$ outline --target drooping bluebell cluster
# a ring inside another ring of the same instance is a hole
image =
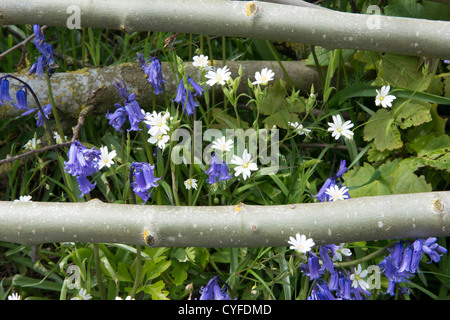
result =
[[[319,255],[308,251],[306,261],[300,264],[300,271],[311,278],[309,279],[314,282],[309,300],[334,300],[338,299],[349,300],[358,300],[365,299],[372,294],[367,290],[359,285],[355,288],[352,284],[351,276],[347,270],[335,267],[330,257],[330,253],[334,254],[336,247],[333,245],[319,246]],[[397,285],[409,281],[415,274],[420,272],[419,265],[425,253],[430,259],[429,263],[434,262],[439,262],[441,255],[448,252],[447,249],[439,245],[436,237],[431,237],[426,239],[418,239],[414,241],[400,241],[391,249],[389,249],[389,253],[378,266],[380,270],[380,274],[385,276],[389,282],[386,294],[395,295]],[[408,288],[399,286],[400,292],[407,292]]]
[[[163,80],[161,68],[161,64],[160,60],[156,57],[152,57],[146,61],[141,53],[138,53],[138,60],[141,67],[144,72],[147,76],[148,80],[154,88],[154,94],[158,95],[164,91],[162,86],[166,80]]]
[[[90,176],[99,170],[98,164],[101,155],[101,151],[94,148],[90,149],[85,147],[78,141],[74,141],[71,145],[68,154],[69,160],[64,162],[65,166],[65,171],[75,177],[79,185],[79,188],[81,192],[81,196],[87,194],[95,188],[96,182],[92,183],[87,179],[87,176]]]
[[[395,289],[397,284],[404,282],[406,282],[417,273],[420,273],[419,265],[424,253],[432,260],[428,263],[434,262],[436,263],[440,261],[440,256],[443,254],[448,252],[447,249],[439,245],[436,237],[431,237],[426,239],[416,239],[413,243],[405,241],[399,241],[394,248],[389,250],[390,254],[383,259],[379,266],[386,277],[389,281],[387,292],[391,295],[395,295]]]
[[[43,33],[39,25],[33,25],[33,29],[35,37],[34,38],[34,43],[36,47],[41,54],[36,62],[32,66],[27,74],[32,74],[36,73],[40,78],[43,73],[45,68],[49,68],[48,69],[49,76],[53,75],[57,67],[57,66],[54,60],[53,54],[53,50],[51,45],[45,42],[45,38]]]
[[[319,247],[319,256],[309,251],[307,254],[307,262],[300,264],[300,270],[312,280],[315,280],[311,293],[307,300],[334,300],[338,299],[351,300],[361,300],[372,294],[369,291],[365,290],[359,286],[356,288],[352,286],[352,282],[350,278],[350,274],[345,270],[338,270],[333,263],[329,254],[334,252],[336,245],[325,245]],[[330,275],[328,283],[322,278],[327,270]],[[322,261],[322,265],[320,264],[320,260]]]
[[[116,131],[122,132],[122,127],[128,118],[130,125],[130,129],[127,129],[127,131],[138,131],[140,122],[145,118],[145,114],[142,111],[137,101],[134,93],[128,94],[126,86],[123,80],[118,80],[114,82],[114,85],[119,94],[123,99],[124,105],[117,103],[115,105],[116,109],[114,113],[110,114],[108,109],[106,117],[109,121],[109,125],[113,126]]]
[[[45,125],[44,124],[44,116],[48,119],[52,111],[52,107],[50,103],[43,107],[42,108],[43,114],[40,112],[38,107],[29,109],[27,104],[27,100],[28,91],[32,89],[19,79],[14,77],[9,75],[0,78],[0,105],[3,105],[3,101],[13,101],[9,93],[10,87],[9,89],[10,83],[8,77],[16,79],[24,84],[16,91],[16,103],[13,103],[18,110],[26,110],[20,116],[25,116],[30,115],[36,113],[36,123],[38,127]]]
[[[133,188],[133,192],[139,196],[145,203],[151,196],[150,189],[158,186],[157,181],[162,177],[156,178],[154,174],[154,165],[150,165],[149,163],[141,162],[133,162],[130,168],[131,172],[131,176],[134,177],[134,181],[130,184]]]
[[[214,153],[211,158],[210,167],[205,172],[209,177],[206,181],[211,185],[219,181],[223,181],[232,178],[232,176],[228,173],[229,168],[225,161],[226,160],[220,161],[220,160]]]
[[[200,296],[199,300],[231,300],[230,296],[226,293],[227,287],[225,287],[221,289],[218,283],[218,276],[215,276],[210,280],[206,286],[201,288],[200,291],[201,296]]]
[[[340,188],[344,187],[343,186],[341,179],[344,173],[347,172],[346,161],[341,159],[340,166],[337,173],[326,180],[319,191],[315,197],[320,201],[322,202],[326,201],[330,201],[330,197],[326,192],[327,189],[337,185]],[[347,190],[345,194],[348,198],[349,199],[350,197]]]
[[[204,88],[192,79],[191,77],[187,76],[188,85],[185,84],[185,80],[182,78],[178,86],[176,95],[173,101],[182,105],[183,107],[183,112],[189,116],[193,115],[196,107],[200,104],[193,98],[196,96],[202,96],[203,92],[204,92]],[[193,95],[192,93],[191,87],[195,92]]]

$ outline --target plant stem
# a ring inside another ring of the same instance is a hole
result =
[[[136,272],[134,284],[130,295],[132,297],[130,298],[135,298],[136,293],[137,289],[140,284],[141,273],[142,268],[141,259],[141,247],[142,246],[138,245],[136,247],[136,253],[137,255],[135,260],[136,266]]]
[[[99,289],[101,298],[102,300],[106,300],[106,296],[102,282],[101,271],[100,263],[99,248],[97,243],[94,243],[94,252],[95,262],[96,276]]]

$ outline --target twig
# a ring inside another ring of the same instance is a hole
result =
[[[21,47],[22,46],[24,46],[31,40],[35,37],[34,33],[27,38],[21,42],[12,47],[4,52],[0,54],[0,60],[5,57],[11,52]],[[40,29],[43,31],[48,27],[46,26],[44,26]]]
[[[12,157],[7,157],[6,159],[0,160],[0,165],[8,163],[19,160],[26,157],[32,156],[33,154],[37,154],[69,146],[78,139],[79,132],[84,123],[86,117],[88,113],[94,106],[91,105],[81,111],[78,123],[73,129],[74,133],[71,141],[66,142],[57,144],[55,144],[38,149],[29,151]]]

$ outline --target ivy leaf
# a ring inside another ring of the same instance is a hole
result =
[[[403,143],[400,136],[400,133],[397,126],[394,121],[393,116],[391,112],[385,109],[380,109],[370,118],[366,125],[364,129],[364,140],[369,141],[374,140],[374,145],[379,151],[392,150],[402,147]]]

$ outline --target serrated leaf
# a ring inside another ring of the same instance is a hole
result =
[[[142,289],[145,293],[150,294],[152,298],[152,300],[169,300],[167,297],[169,293],[167,290],[163,290],[165,286],[165,284],[161,279],[160,281],[144,286]]]
[[[432,120],[431,113],[430,114],[431,104],[421,101],[408,101],[404,99],[399,98],[395,103],[392,109],[392,113],[397,114],[396,123],[399,124],[400,128],[404,129],[408,128],[412,126],[417,126]]]
[[[393,120],[393,116],[391,112],[385,109],[379,109],[369,120],[366,125],[364,129],[364,140],[369,141],[374,140],[374,145],[379,151],[392,150],[402,147],[403,143],[401,139],[399,130]]]
[[[417,153],[418,159],[423,165],[428,166],[434,167],[438,169],[450,171],[450,137],[447,135],[442,135],[437,137],[431,133],[427,135],[423,136],[416,139],[411,143],[407,145],[408,149],[413,151]]]

